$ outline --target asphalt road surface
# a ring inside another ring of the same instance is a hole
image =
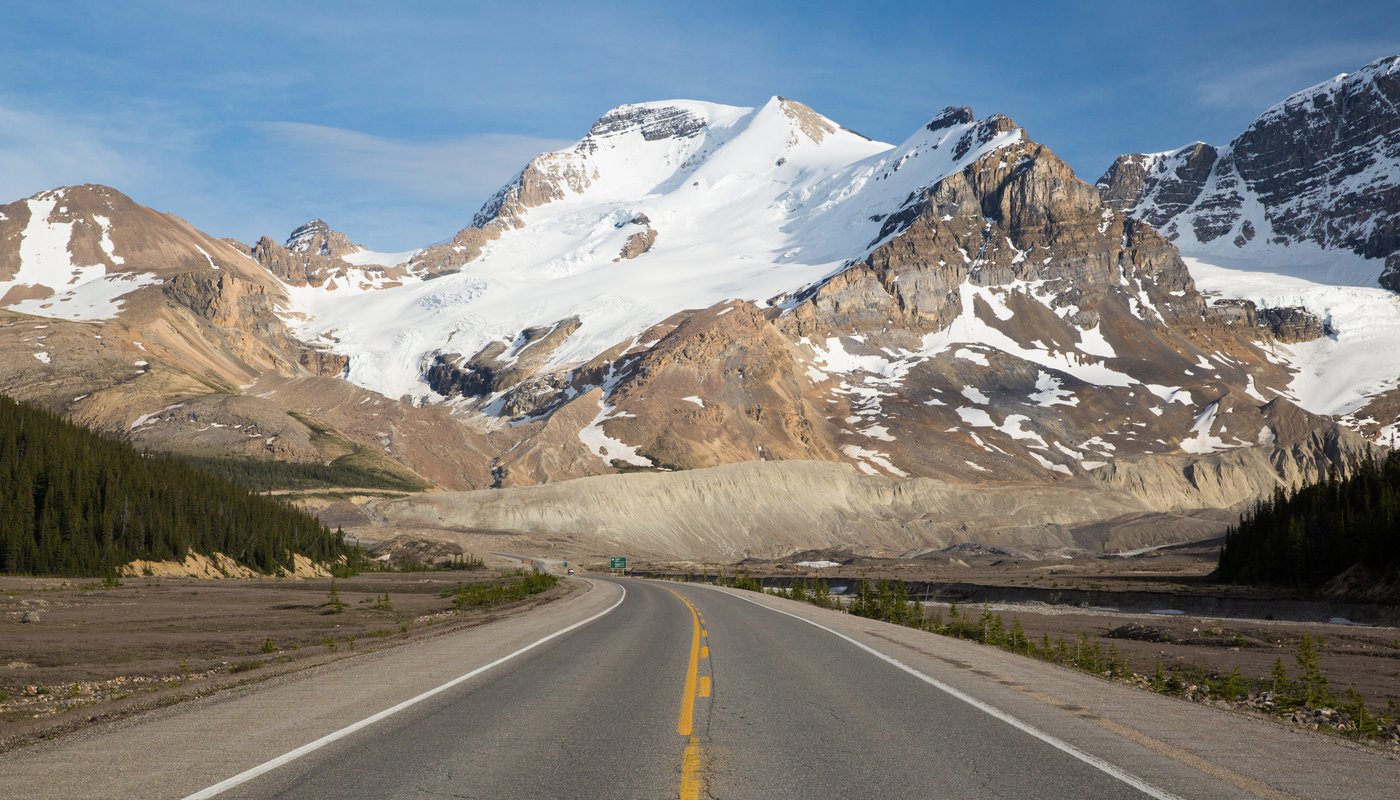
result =
[[[260,707],[252,708],[260,691],[75,741],[0,757],[0,797],[70,796],[56,772],[85,767],[85,797],[356,798],[867,798],[1256,798],[1389,796],[1400,783],[1400,763],[1334,740],[1152,695],[982,647],[763,596],[682,584],[595,580],[592,590],[537,619],[502,651],[485,649],[483,637],[452,655],[455,679],[413,677],[449,658],[431,649],[417,654],[417,666],[388,656],[362,668],[376,684],[405,686],[320,719],[307,709],[335,705],[357,678],[355,666],[314,680],[321,694],[296,682],[268,689]],[[200,758],[200,751],[220,745],[221,759]],[[261,719],[275,736],[263,744]]]

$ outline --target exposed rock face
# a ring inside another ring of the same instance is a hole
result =
[[[655,243],[657,238],[657,232],[649,227],[642,231],[632,234],[624,245],[617,260],[629,260],[637,257],[649,251]]]
[[[800,337],[831,330],[886,328],[890,320],[899,320],[920,334],[947,326],[961,311],[956,288],[965,282],[993,287],[1018,281],[1048,281],[1055,290],[1054,308],[1076,308],[1072,322],[1089,328],[1097,324],[1099,302],[1124,280],[1131,280],[1174,316],[1199,314],[1200,301],[1182,264],[1168,244],[1147,227],[1125,220],[1104,209],[1095,191],[1074,176],[1070,168],[1044,147],[1025,138],[1021,143],[995,152],[924,191],[922,195],[886,219],[879,245],[862,263],[828,281],[783,321],[784,327]],[[993,116],[955,145],[964,150],[1017,127],[1007,117]]]
[[[463,396],[472,397],[479,397],[489,393],[489,387],[493,377],[488,368],[473,368],[463,362],[464,357],[460,353],[437,354],[426,373],[426,378],[432,390],[445,397]]]
[[[1257,329],[1262,333],[1267,331],[1267,337],[1283,343],[1296,343],[1314,340],[1330,333],[1325,322],[1316,315],[1301,307],[1266,308],[1260,309],[1252,301],[1235,299],[1216,299],[1209,311],[1211,316],[1228,324]]]
[[[322,220],[318,218],[310,221],[293,230],[283,245],[288,251],[327,257],[342,258],[361,249],[343,234],[333,230]]]
[[[804,104],[788,98],[778,97],[781,111],[796,123],[797,131],[802,135],[816,143],[820,144],[826,136],[835,132],[839,127]]]
[[[925,127],[929,132],[935,132],[952,127],[970,124],[976,121],[975,116],[970,108],[949,106],[933,118]]]
[[[551,325],[524,329],[512,342],[493,342],[468,359],[457,353],[437,354],[426,372],[426,379],[433,391],[445,397],[480,398],[512,387],[533,376],[549,360],[553,353],[581,324],[577,318],[570,318]],[[517,398],[514,407],[518,409],[525,407],[523,398]]]
[[[276,312],[276,303],[280,298],[274,287],[243,278],[228,270],[210,270],[177,274],[164,285],[164,292],[171,301],[190,310],[219,330],[240,334],[225,337],[227,347],[242,359],[251,363],[269,363],[282,371],[297,372],[293,364],[301,365],[313,374],[339,375],[349,361],[346,357],[308,346],[294,338]]]
[[[294,253],[265,235],[249,249],[252,257],[283,281],[294,286],[313,285],[320,285],[325,282],[326,274],[339,266],[334,259],[313,254],[302,254]]]
[[[1322,245],[1339,244],[1367,257],[1383,257],[1400,250],[1400,183],[1395,169],[1400,163],[1400,115],[1395,106],[1400,99],[1400,56],[1375,61],[1357,73],[1300,93],[1261,115],[1233,144],[1237,172],[1268,210],[1267,216],[1276,234],[1295,239],[1309,239]]]
[[[299,352],[298,359],[300,365],[313,375],[324,377],[342,377],[350,360],[347,356],[324,350],[307,347]]]
[[[594,124],[585,140],[585,148],[596,148],[597,141],[633,129],[639,130],[644,139],[649,141],[690,138],[698,135],[705,129],[705,121],[685,109],[676,107],[622,106],[599,118]]]
[[[1280,245],[1303,242],[1395,263],[1394,255],[1400,251],[1400,79],[1400,57],[1388,57],[1298,93],[1263,113],[1228,146],[1220,149],[1198,143],[1164,154],[1121,156],[1097,184],[1110,206],[1154,225],[1185,248],[1222,242],[1247,251],[1252,243]],[[1394,272],[1388,269],[1382,285],[1400,287]]]
[[[248,251],[253,258],[281,280],[293,286],[309,286],[333,289],[352,286],[361,289],[381,289],[400,285],[412,272],[405,265],[354,264],[347,260],[364,250],[341,233],[333,230],[322,220],[315,219],[295,229],[283,244],[278,244],[269,237],[263,236]]]
[[[1219,155],[1215,147],[1198,142],[1169,154],[1143,155],[1139,154],[1120,156],[1099,181],[1097,185],[1106,204],[1125,213],[1135,210],[1146,195],[1152,195],[1153,202],[1139,217],[1156,227],[1162,226],[1194,204],[1204,190]]]

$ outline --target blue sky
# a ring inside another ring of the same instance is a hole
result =
[[[480,203],[534,154],[575,141],[606,110],[623,102],[683,97],[754,106],[775,94],[794,98],[873,138],[898,142],[945,105],[971,105],[979,115],[1006,112],[1093,181],[1120,152],[1164,150],[1197,139],[1226,143],[1263,109],[1294,91],[1400,50],[1400,17],[1390,2],[1000,2],[700,2],[542,3],[518,2],[85,2],[7,4],[0,47],[0,198],[6,201],[57,185],[94,181],[112,185],[148,205],[179,214],[211,233],[251,240],[264,233],[279,237],[314,215],[376,249],[405,249],[448,237],[467,222]]]

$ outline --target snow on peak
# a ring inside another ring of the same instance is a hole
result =
[[[65,204],[69,196],[66,189],[61,188],[41,193],[25,201],[30,215],[19,245],[19,270],[7,280],[0,280],[0,298],[18,299],[8,306],[12,310],[32,315],[74,320],[100,320],[115,316],[121,309],[120,298],[139,288],[158,281],[150,274],[110,273],[103,263],[83,264],[75,262],[71,247],[75,220]],[[100,247],[119,268],[125,260],[114,255],[109,218],[94,215],[94,221],[101,229]]]
[[[465,269],[428,281],[415,280],[365,296],[289,289],[302,321],[288,317],[306,339],[333,334],[339,351],[350,355],[349,379],[390,396],[428,394],[422,376],[435,352],[475,353],[492,341],[512,342],[523,329],[577,316],[581,324],[552,354],[552,367],[585,361],[681,310],[742,298],[759,304],[817,281],[868,253],[882,231],[882,219],[901,208],[911,196],[994,149],[1019,141],[1022,133],[1004,116],[976,122],[971,113],[948,115],[948,124],[936,130],[923,128],[899,147],[866,139],[795,101],[775,96],[756,109],[679,100],[623,105],[602,116],[575,146],[537,157],[477,214],[478,227],[500,218],[509,221]],[[619,262],[617,256],[637,230],[636,219],[646,219],[653,243],[637,257]]]
[[[318,255],[330,255],[325,239],[332,232],[328,224],[319,218],[315,218],[299,226],[291,232],[284,244],[285,248],[294,252],[309,252],[314,248],[318,249]]]
[[[929,131],[934,132],[951,127],[970,124],[976,120],[970,107],[959,107],[949,106],[932,119],[924,128]]]
[[[1261,122],[1270,120],[1296,109],[1302,109],[1309,112],[1314,111],[1323,100],[1329,101],[1339,94],[1347,94],[1360,90],[1373,83],[1377,78],[1400,74],[1400,55],[1392,55],[1375,59],[1354,73],[1340,73],[1329,79],[1294,93],[1282,101],[1265,110],[1256,121],[1256,126]]]

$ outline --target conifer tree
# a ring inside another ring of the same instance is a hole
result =
[[[358,553],[330,534],[315,518],[278,500],[253,494],[245,487],[195,469],[173,457],[141,453],[123,443],[107,439],[46,412],[0,397],[0,573],[87,575],[111,574],[133,559],[182,560],[191,552],[210,556],[221,552],[243,565],[265,573],[292,569],[296,553],[322,563],[339,561],[348,565]]]
[[[1321,672],[1321,659],[1317,644],[1311,634],[1305,633],[1300,641],[1295,657],[1299,670],[1299,682],[1301,690],[1301,700],[1306,707],[1313,708],[1327,704],[1330,700],[1327,678]]]

